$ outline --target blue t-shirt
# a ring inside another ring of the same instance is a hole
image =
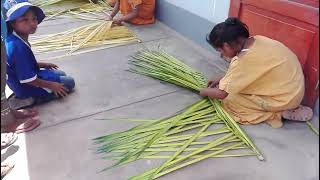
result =
[[[6,39],[7,68],[8,81],[7,79],[8,85],[14,93],[18,98],[39,97],[43,97],[47,96],[52,91],[28,85],[25,83],[31,82],[38,78],[49,81],[60,82],[59,76],[49,70],[40,70],[34,55],[30,47],[30,45],[20,38],[17,34],[13,32],[13,33],[8,35]]]

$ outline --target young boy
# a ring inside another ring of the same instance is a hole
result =
[[[109,20],[113,20],[115,23],[120,24],[123,22],[127,22],[133,24],[138,25],[153,24],[155,21],[154,13],[155,5],[155,0],[116,0],[114,7],[114,9],[110,16]],[[115,17],[119,10],[120,10],[123,16],[117,17]]]
[[[9,4],[10,8],[7,13],[7,19],[6,21],[8,29],[8,35],[6,39],[7,68],[8,84],[17,99],[26,99],[31,98],[38,102],[54,99],[54,97],[64,97],[74,88],[75,84],[74,80],[63,72],[56,70],[58,66],[54,64],[37,62],[33,53],[29,42],[28,41],[29,35],[35,33],[38,25],[45,17],[43,11],[38,7],[34,6],[28,2],[15,0]]]

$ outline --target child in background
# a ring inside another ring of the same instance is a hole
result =
[[[45,17],[43,11],[38,7],[34,6],[28,2],[15,0],[6,4],[10,7],[7,12],[7,19],[6,21],[8,29],[8,35],[6,39],[7,68],[8,84],[17,99],[25,99],[30,98],[35,99],[36,102],[40,101],[40,102],[54,99],[56,97],[64,97],[74,88],[75,84],[74,80],[61,71],[57,70],[58,66],[51,63],[47,63],[37,62],[33,53],[29,41],[28,43],[29,35],[35,33],[38,25]]]
[[[155,0],[116,0],[114,7],[114,9],[109,18],[109,20],[113,20],[115,23],[120,24],[123,22],[127,22],[133,24],[138,25],[153,24],[155,21],[154,13],[155,7]],[[115,17],[119,10],[120,10],[122,14],[123,15],[119,17]]]
[[[304,121],[310,120],[313,115],[312,109],[308,107],[300,105],[304,95],[305,88],[302,68],[297,57],[291,50],[281,43],[272,39],[262,36],[250,36],[248,27],[237,18],[229,18],[224,22],[220,23],[215,26],[207,38],[208,43],[219,52],[230,64],[225,76],[221,79],[217,79],[209,82],[208,88],[201,90],[200,95],[222,100],[224,108],[233,116],[236,121],[242,124],[254,124],[266,122],[276,129],[282,126],[282,118],[287,120]]]

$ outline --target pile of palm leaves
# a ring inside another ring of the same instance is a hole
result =
[[[112,9],[108,4],[102,1],[100,3],[100,0],[98,4],[90,3],[92,2],[83,4],[73,7],[67,8],[60,10],[54,10],[48,11],[46,12],[47,16],[46,20],[55,19],[53,18],[60,17],[73,18],[77,19],[88,20],[101,20],[106,19],[106,18],[109,14],[109,13]]]
[[[76,7],[62,10],[59,10],[47,12],[47,16],[46,20],[49,20],[57,17],[76,18],[74,19],[91,20],[89,21],[97,20],[104,20],[109,15],[109,11],[111,11],[112,10],[110,6],[106,6],[104,2],[104,4],[99,4],[87,3]]]
[[[63,17],[69,17],[87,20],[90,20],[105,19],[106,15],[108,15],[108,11],[112,11],[112,7],[109,4],[102,0],[100,0],[96,3],[94,3],[90,0],[55,0],[47,1],[37,0],[33,0],[32,3],[42,8],[47,16],[45,20],[49,20],[58,17],[58,16]]]
[[[84,3],[93,2],[90,0],[29,0],[30,2],[31,3],[36,6],[43,8],[45,8],[49,6],[58,5],[62,5],[66,3],[68,4],[68,3],[72,4],[71,3],[77,4],[78,3]]]
[[[67,51],[66,56],[74,54],[78,54],[86,52],[91,51],[113,47],[134,42],[140,42],[140,40],[136,37],[134,33],[130,31],[127,27],[114,25],[111,21],[98,21],[84,26],[59,33],[40,36],[32,37],[31,42],[32,47],[35,53],[44,53],[54,51]],[[91,49],[74,53],[85,48],[89,48],[92,47],[96,47],[95,49]]]
[[[31,4],[32,3],[34,5],[42,8],[48,6],[60,3],[64,1],[67,1],[65,0],[29,0]]]
[[[191,106],[184,111],[172,117],[154,121],[145,121],[141,124],[129,130],[100,137],[93,139],[98,146],[97,152],[104,154],[104,158],[117,161],[112,167],[123,165],[141,159],[165,159],[165,162],[159,167],[149,170],[142,174],[131,178],[135,180],[155,179],[174,171],[187,166],[209,158],[234,157],[253,155],[258,157],[261,161],[264,159],[261,153],[247,135],[222,107],[219,101],[205,98]],[[130,71],[171,83],[197,91],[207,86],[207,80],[202,75],[183,63],[173,57],[162,51],[157,51],[146,50],[137,53],[130,62],[133,66]],[[143,121],[133,119],[132,121]]]

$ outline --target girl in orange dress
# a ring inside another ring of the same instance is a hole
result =
[[[155,21],[154,13],[155,7],[155,0],[115,0],[114,9],[110,16],[109,20],[113,20],[115,23],[120,24],[123,22],[127,22],[133,24],[138,25],[153,24]],[[121,12],[122,16],[118,17],[115,17],[119,11]]]
[[[306,121],[311,119],[313,115],[311,108],[300,105],[304,95],[305,88],[302,68],[297,57],[291,50],[281,43],[275,40],[262,36],[250,36],[248,27],[237,18],[229,18],[225,21],[216,25],[208,36],[207,40],[230,64],[228,69],[224,77],[210,82],[208,88],[201,90],[200,95],[214,98],[221,99],[224,107],[233,117],[237,121],[242,124],[257,124],[262,122],[266,122],[274,128],[278,128],[282,126],[282,119],[301,121]]]

